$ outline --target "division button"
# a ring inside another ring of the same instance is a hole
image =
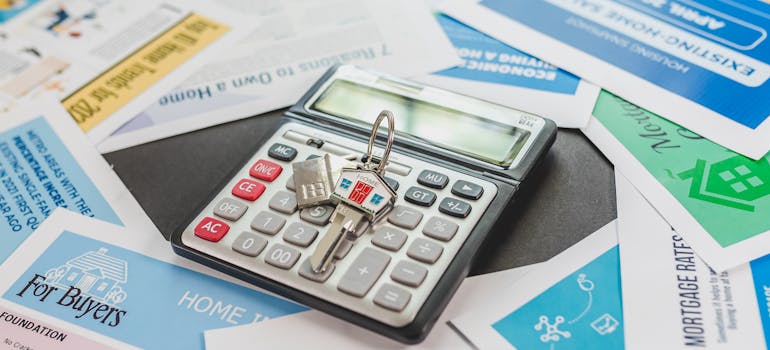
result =
[[[281,213],[289,215],[293,214],[297,209],[297,202],[295,194],[287,191],[278,191],[270,200],[268,204],[269,208]]]
[[[237,252],[250,257],[256,257],[264,249],[267,244],[267,240],[253,233],[249,232],[242,232],[235,240],[232,245],[232,249]]]
[[[451,190],[453,194],[464,198],[471,199],[475,200],[480,198],[483,193],[483,189],[480,185],[476,184],[463,180],[456,181]]]
[[[260,159],[250,168],[249,173],[252,177],[262,180],[266,181],[271,182],[277,178],[282,171],[282,167],[275,163],[262,159]]]
[[[444,241],[448,241],[452,239],[456,233],[459,227],[456,223],[437,217],[432,217],[428,221],[423,228],[423,233],[427,236],[440,240]]]
[[[406,192],[404,196],[405,200],[411,203],[422,206],[428,207],[434,204],[437,197],[435,193],[426,189],[420,187],[412,186]]]
[[[230,229],[229,225],[221,221],[214,218],[208,217],[204,217],[194,229],[195,235],[203,239],[213,242],[217,242],[221,240],[226,234]]]
[[[395,281],[411,287],[418,287],[424,280],[428,272],[426,268],[418,264],[408,261],[399,261],[391,273],[391,278]]]
[[[399,227],[411,230],[415,228],[420,222],[422,220],[423,214],[416,210],[405,206],[396,206],[388,216],[388,222]]]
[[[250,201],[254,201],[259,198],[266,189],[265,185],[250,179],[243,178],[233,188],[231,192],[234,196]]]
[[[386,254],[373,248],[367,247],[361,253],[354,261],[349,268],[341,278],[338,285],[338,289],[343,292],[357,297],[361,297],[365,296],[383,272],[390,261],[390,257]]]
[[[298,222],[294,222],[288,226],[286,231],[284,232],[283,237],[284,241],[302,247],[308,247],[316,238],[318,234],[318,230],[308,225]]]
[[[431,264],[435,262],[441,255],[443,251],[443,247],[436,243],[426,239],[418,238],[412,242],[407,251],[407,255],[412,258],[419,261]]]
[[[316,225],[323,226],[327,224],[332,213],[334,209],[329,206],[321,205],[319,206],[305,208],[300,211],[300,218],[303,220]]]
[[[268,149],[268,156],[279,160],[286,161],[292,161],[296,157],[298,153],[296,149],[290,146],[283,144],[279,143],[275,143]]]
[[[397,229],[388,226],[384,226],[377,230],[375,234],[372,239],[372,243],[377,246],[384,249],[392,251],[398,251],[403,245],[407,239],[407,235],[403,232]]]
[[[448,176],[434,171],[428,170],[423,170],[419,175],[417,179],[418,183],[428,187],[439,189],[443,189],[447,185],[448,181]]]
[[[275,235],[282,229],[285,224],[286,220],[278,215],[271,213],[267,211],[262,211],[252,220],[251,224],[251,228],[257,231],[270,235]]]
[[[448,197],[442,200],[439,206],[439,211],[445,214],[456,217],[463,218],[467,217],[471,211],[471,205],[463,201],[454,198]]]
[[[248,208],[246,204],[234,199],[230,198],[223,198],[214,206],[214,214],[218,216],[232,221],[237,221],[245,213]]]
[[[403,289],[391,284],[384,284],[378,291],[374,298],[374,303],[384,308],[394,311],[399,312],[403,310],[411,299],[411,293]]]
[[[290,269],[296,263],[300,256],[300,252],[290,247],[280,244],[273,244],[271,248],[268,251],[265,256],[265,262],[271,265],[278,267],[282,269]]]

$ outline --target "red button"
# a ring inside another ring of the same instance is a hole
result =
[[[240,198],[251,201],[254,201],[262,195],[266,188],[264,184],[248,179],[241,179],[234,187],[232,190],[232,194]]]
[[[259,160],[252,166],[249,173],[253,177],[262,180],[266,181],[271,182],[280,175],[282,171],[282,167],[275,163],[265,160]]]
[[[195,235],[203,239],[213,242],[217,242],[221,240],[230,229],[229,225],[223,222],[210,217],[206,217],[195,227],[194,231]]]

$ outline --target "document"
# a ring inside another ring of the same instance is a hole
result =
[[[767,349],[770,326],[770,255],[722,272],[717,272],[709,268],[680,234],[675,232],[622,174],[616,173],[619,243],[626,344],[627,349],[676,349],[695,348],[718,349]]]
[[[560,254],[535,268],[516,282],[505,288],[499,289],[482,304],[451,320],[451,324],[480,349],[624,349],[624,328],[620,286],[620,272],[617,239],[616,221],[613,221]]]
[[[594,117],[583,131],[588,137],[640,191],[658,211],[682,236],[711,268],[719,272],[745,263],[770,253],[770,153],[757,161],[732,152],[685,128],[675,124],[607,92],[601,92],[593,113]]]
[[[8,6],[17,8],[6,15],[0,33],[0,111],[12,110],[16,106],[44,95],[54,95],[93,142],[100,142],[123,124],[181,82],[206,62],[226,51],[232,44],[246,36],[254,25],[254,20],[211,2],[195,0],[186,1],[164,0],[138,0],[129,2],[104,0],[46,0],[42,1],[10,1]]]
[[[770,28],[770,4],[764,1],[680,0],[484,0],[478,3],[456,1],[446,8],[447,13],[500,40],[596,84],[646,109],[663,116],[729,149],[754,159],[762,158],[770,149],[770,67],[770,44],[767,40],[767,32]]]
[[[56,100],[50,99],[22,106],[3,116],[0,125],[0,219],[0,264],[59,206],[80,214],[147,232],[163,242],[162,237],[153,224],[109,165],[93,147]]]
[[[229,6],[236,7],[261,23],[251,35],[234,50],[206,66],[176,89],[165,94],[98,146],[100,151],[108,152],[255,115],[291,105],[297,101],[327,69],[336,64],[353,64],[404,77],[420,75],[454,66],[459,62],[452,45],[443,33],[424,1],[396,0],[343,0],[316,2],[297,0],[252,3],[247,1],[231,0],[224,3]]]
[[[173,254],[167,244],[162,246],[142,232],[133,231],[64,210],[59,208],[0,268],[0,305],[4,308],[87,337],[96,342],[115,348],[134,347],[148,349],[204,349],[203,334],[205,330],[263,321],[306,310],[304,306],[195,270],[209,270]],[[26,336],[35,339],[45,335],[28,332]]]
[[[444,14],[437,13],[436,19],[454,46],[458,55],[462,61],[459,66],[439,71],[429,75],[415,77],[414,80],[529,112],[554,120],[559,127],[578,128],[586,126],[600,88],[583,80],[548,63],[526,54],[468,26]],[[436,8],[440,10],[441,6],[439,1]]]
[[[385,349],[401,349],[405,348],[424,349],[459,349],[470,348],[468,344],[453,330],[445,323],[451,318],[464,312],[473,310],[489,296],[494,295],[496,291],[513,283],[538,265],[530,265],[508,270],[466,278],[426,339],[420,344],[413,346],[404,345],[318,311],[313,310],[295,314],[261,323],[206,331],[206,349],[231,349],[242,344],[257,344],[272,349],[297,349],[314,347],[321,342],[326,347],[332,347],[340,349],[370,348]],[[298,332],[302,332],[302,337],[295,336]]]

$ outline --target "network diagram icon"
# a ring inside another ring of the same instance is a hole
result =
[[[534,327],[535,330],[540,331],[545,329],[545,333],[540,335],[540,340],[545,343],[552,341],[556,342],[563,338],[570,338],[572,334],[568,331],[563,331],[558,329],[559,325],[565,322],[565,318],[562,315],[556,316],[553,323],[549,323],[549,317],[542,314],[539,318],[539,322]]]

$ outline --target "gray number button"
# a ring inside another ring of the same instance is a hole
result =
[[[423,214],[416,210],[405,206],[396,206],[390,214],[389,213],[388,220],[389,222],[397,226],[408,229],[414,229],[420,222],[422,220]]]
[[[458,229],[458,225],[450,221],[436,217],[432,217],[428,221],[423,228],[423,233],[428,236],[437,239],[444,241],[448,241],[452,239],[456,233]]]
[[[391,284],[384,284],[378,291],[374,298],[374,303],[384,308],[394,311],[399,312],[403,310],[411,299],[411,293],[403,289]]]
[[[394,228],[386,227],[379,228],[372,239],[372,243],[377,246],[391,251],[398,251],[403,245],[407,239],[407,235],[403,232]]]
[[[315,273],[312,269],[310,261],[310,257],[301,264],[298,271],[300,276],[315,282],[324,283],[334,271],[335,265],[333,264],[328,267],[327,270],[322,273]]]
[[[290,269],[296,263],[300,256],[300,252],[290,247],[280,244],[274,244],[268,251],[265,256],[265,262],[269,264],[277,267],[283,269]]]
[[[252,257],[256,257],[265,247],[267,243],[267,240],[252,233],[248,232],[242,232],[236,239],[233,243],[232,248],[235,251],[244,255]]]
[[[343,292],[358,297],[364,297],[368,292],[383,272],[390,261],[390,257],[386,254],[373,248],[366,247],[362,252],[355,260],[341,278],[338,285],[338,289]]]
[[[283,238],[286,242],[303,247],[308,247],[314,240],[318,234],[318,230],[308,225],[296,222],[289,225],[284,233]]]
[[[394,268],[391,274],[391,278],[395,281],[411,287],[417,287],[423,282],[428,272],[426,268],[418,264],[407,261],[400,261]]]
[[[353,243],[349,240],[344,240],[340,245],[340,246],[335,253],[334,258],[337,259],[342,259],[349,253],[353,246]]]
[[[274,235],[280,231],[285,224],[286,220],[283,218],[275,214],[266,211],[262,211],[252,220],[251,224],[251,228],[257,231],[270,235]]]
[[[222,198],[216,205],[214,209],[214,214],[218,216],[229,220],[234,221],[238,220],[245,213],[248,208],[246,204],[231,198]]]
[[[287,189],[293,192],[296,191],[296,188],[294,180],[294,176],[293,175],[288,178],[288,179],[285,186],[286,188]]]
[[[303,209],[300,212],[300,218],[305,221],[309,222],[316,225],[323,226],[327,224],[332,213],[334,209],[329,206],[322,205]]]
[[[293,214],[297,209],[297,204],[296,195],[293,193],[285,191],[279,191],[273,196],[269,202],[268,206],[272,209],[281,213],[289,215]]]
[[[443,251],[443,247],[436,243],[422,238],[418,238],[412,242],[407,251],[407,255],[412,258],[419,261],[432,264],[439,258]]]

